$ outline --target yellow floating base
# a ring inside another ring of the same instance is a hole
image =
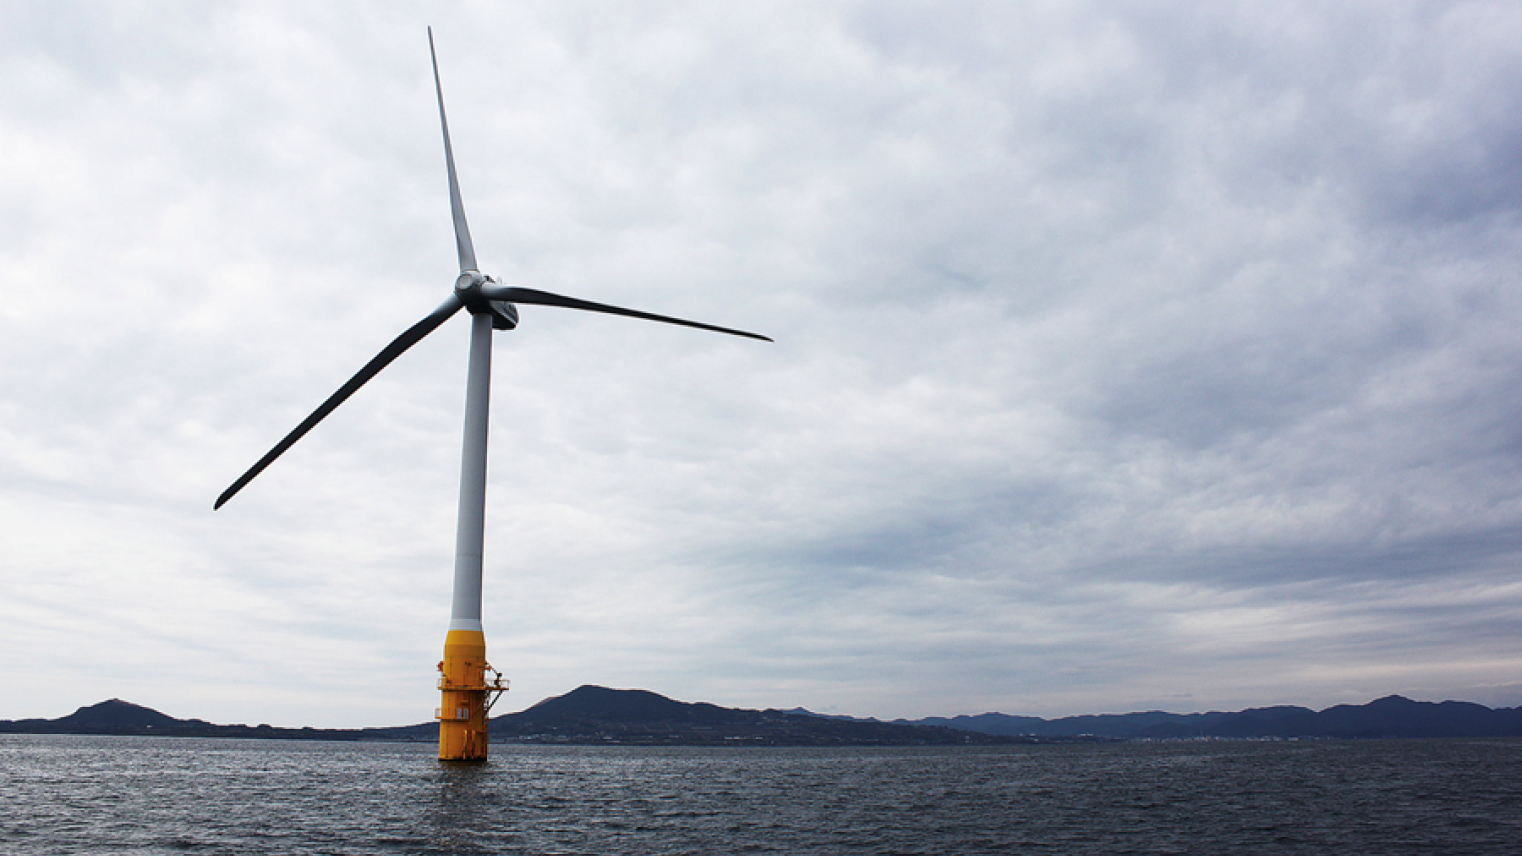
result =
[[[440,673],[441,704],[435,715],[439,722],[439,760],[455,762],[485,762],[488,754],[488,714],[494,694],[506,689],[499,677],[488,685],[485,673],[492,668],[486,660],[484,634],[479,631],[452,630],[447,633],[443,659],[438,666]]]

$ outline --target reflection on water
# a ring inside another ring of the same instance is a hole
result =
[[[458,853],[497,852],[488,848],[492,839],[511,830],[491,830],[488,818],[499,817],[498,804],[502,795],[494,786],[493,769],[489,764],[448,764],[434,760],[435,769],[431,776],[428,825],[432,842],[445,851]]]
[[[514,853],[660,854],[742,852],[781,853],[1173,853],[1438,852],[1513,853],[1522,837],[1522,742],[1504,740],[1141,744],[980,748],[851,749],[559,747],[497,746],[485,765],[443,765],[431,744],[375,744],[0,735],[0,852],[8,854],[139,853]]]

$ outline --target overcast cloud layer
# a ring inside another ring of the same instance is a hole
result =
[[[0,7],[0,719],[58,715],[114,695],[182,716],[277,725],[360,726],[426,721],[448,615],[468,323],[457,318],[396,363],[218,513],[213,498],[381,347],[443,300],[457,269],[424,25],[434,25],[466,208],[483,269],[509,282],[771,334],[775,345],[602,316],[525,306],[520,329],[496,338],[485,605],[491,659],[514,681],[505,711],[587,683],[651,689],[681,699],[895,717],[999,711],[1036,715],[1361,702],[1390,693],[1522,705],[1522,9],[1512,2],[806,3],[11,3]]]

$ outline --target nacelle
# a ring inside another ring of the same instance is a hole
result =
[[[518,311],[515,305],[506,301],[492,300],[486,302],[486,306],[492,317],[492,322],[494,330],[512,330],[518,325],[519,319]]]

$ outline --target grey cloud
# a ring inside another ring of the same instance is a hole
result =
[[[448,576],[463,375],[463,329],[451,325],[409,353],[222,512],[207,511],[216,491],[449,287],[453,265],[423,24],[434,23],[467,207],[481,260],[508,281],[770,332],[766,348],[535,308],[497,346],[487,584],[488,633],[522,705],[586,681],[645,686],[685,698],[881,715],[1092,712],[1141,705],[1325,704],[1405,691],[1515,698],[1517,456],[1516,13],[1500,4],[1004,4],[797,4],[727,11],[686,3],[439,8],[271,6],[101,14],[71,6],[10,11],[0,170],[0,503],[8,553],[0,563],[0,616],[27,633],[0,660],[38,690],[0,698],[0,717],[56,714],[24,707],[39,691],[85,705],[77,676],[46,677],[25,664],[48,645],[84,662],[106,647],[120,681],[104,692],[206,718],[322,725],[410,721],[427,712]],[[159,666],[177,650],[208,682],[189,689]]]

